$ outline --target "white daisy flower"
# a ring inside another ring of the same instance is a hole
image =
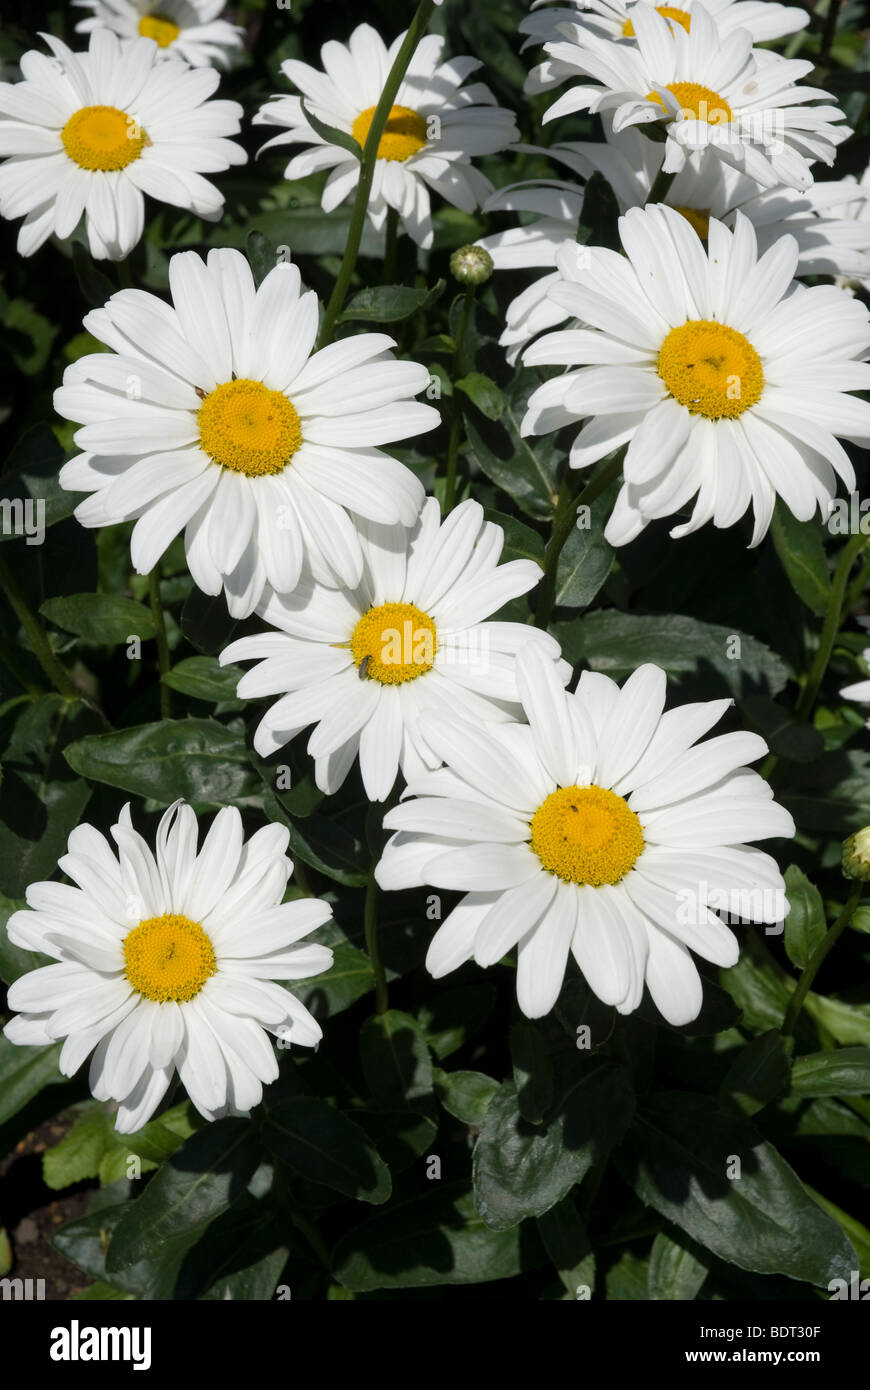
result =
[[[158,45],[160,58],[177,57],[192,66],[228,66],[232,54],[241,50],[244,32],[242,28],[219,17],[225,8],[225,0],[72,0],[73,5],[93,12],[76,25],[76,32],[89,33],[99,28],[108,28],[124,40],[140,36],[154,40]]]
[[[141,239],[144,223],[144,194],[212,221],[220,216],[225,198],[204,176],[247,161],[244,149],[226,137],[239,133],[242,108],[237,102],[208,100],[219,84],[219,73],[209,69],[194,71],[178,60],[157,64],[158,46],[145,38],[122,43],[106,28],[92,33],[87,53],[73,53],[53,35],[43,35],[55,57],[30,50],[21,59],[22,82],[0,85],[0,156],[10,156],[0,168],[0,214],[7,219],[25,217],[18,236],[18,252],[29,257],[53,234],[63,240],[71,236],[84,213],[91,255],[96,259],[122,260]]]
[[[615,132],[632,125],[647,125],[666,138],[664,171],[671,174],[683,168],[689,151],[708,148],[766,188],[779,183],[802,188],[813,182],[809,164],[818,159],[831,166],[836,148],[851,132],[839,107],[811,104],[831,95],[819,89],[794,85],[814,68],[809,61],[788,60],[765,50],[753,49],[751,35],[745,28],[723,34],[701,4],[694,4],[690,32],[670,23],[650,5],[641,2],[632,10],[637,42],[630,45],[602,37],[575,24],[571,39],[547,45],[547,51],[563,65],[566,76],[583,78],[548,109],[545,121],[578,111],[612,112]]]
[[[759,259],[753,225],[737,211],[733,233],[711,217],[707,251],[686,218],[667,206],[658,204],[630,211],[618,222],[625,256],[602,248],[563,247],[558,259],[563,282],[549,294],[586,327],[547,334],[525,350],[527,365],[569,365],[571,370],[546,382],[532,394],[522,428],[525,435],[544,433],[587,418],[571,449],[570,466],[583,469],[625,444],[624,483],[604,533],[614,546],[632,541],[650,520],[674,514],[698,494],[690,520],[669,533],[678,538],[712,520],[716,527],[733,526],[751,505],[756,516],[751,545],[758,544],[767,531],[778,494],[799,520],[810,520],[818,506],[826,517],[840,477],[850,492],[855,486],[854,468],[836,436],[863,444],[870,443],[870,404],[846,393],[870,387],[870,328],[868,308],[831,285],[808,287],[793,283],[799,253],[794,237],[783,235]]]
[[[663,201],[681,213],[705,241],[711,215],[731,227],[737,208],[754,224],[760,252],[767,250],[785,232],[795,237],[798,247],[798,276],[830,274],[843,281],[870,276],[870,185],[861,188],[854,180],[818,183],[803,191],[781,186],[765,190],[707,150],[690,154],[683,169],[675,177]],[[506,310],[506,326],[499,340],[511,364],[515,363],[524,346],[539,333],[558,326],[570,316],[547,293],[558,283],[557,256],[563,245],[575,242],[584,196],[583,184],[553,179],[522,182],[497,192],[483,205],[486,213],[511,211],[533,219],[482,239],[477,243],[489,252],[497,269],[544,268],[548,270],[511,301]],[[662,147],[628,128],[615,137],[608,117],[603,117],[605,143],[568,142],[549,147],[545,152],[585,181],[595,170],[605,175],[621,211],[645,206],[664,157]]]
[[[626,44],[636,36],[632,17],[638,0],[575,0],[573,7],[564,0],[559,0],[559,8],[534,4],[531,12],[519,25],[520,32],[529,36],[523,47],[560,41],[565,23]],[[755,44],[776,39],[795,32],[809,24],[809,13],[803,8],[772,3],[768,0],[703,0],[703,8],[714,17],[722,35],[729,34],[739,28],[748,30]],[[526,89],[530,93],[547,90],[572,73],[560,70],[559,63],[549,58],[531,73]],[[681,6],[655,6],[656,10],[674,27],[679,26],[689,33],[696,0],[686,0]]]
[[[317,725],[308,743],[319,788],[330,794],[341,785],[357,756],[367,796],[380,801],[388,797],[400,768],[406,779],[440,762],[419,729],[423,709],[481,722],[510,720],[518,715],[514,657],[519,647],[532,641],[539,660],[553,664],[560,656],[554,639],[521,623],[485,621],[508,601],[531,590],[543,573],[535,561],[519,559],[498,565],[505,535],[499,525],[486,521],[479,503],[465,500],[441,523],[439,502],[429,497],[412,533],[364,523],[360,533],[366,563],[358,586],[342,591],[305,584],[292,596],[270,594],[260,611],[276,632],[240,638],[221,653],[221,664],[254,657],[265,658],[239,682],[238,693],[243,698],[283,695],[265,714],[253,739],[256,750],[266,758],[311,723]],[[559,661],[563,682],[571,669]]]
[[[412,400],[430,381],[425,366],[393,358],[394,340],[383,334],[361,333],[314,352],[319,305],[315,293],[302,291],[298,268],[285,261],[271,270],[257,290],[246,258],[237,250],[210,251],[206,263],[193,251],[172,256],[168,270],[174,309],[153,294],[124,289],[83,320],[88,331],[114,351],[85,356],[68,367],[54,401],[60,415],[84,424],[74,437],[82,452],[60,470],[62,487],[93,494],[75,509],[80,523],[92,528],[138,517],[131,544],[132,563],[146,574],[183,528],[190,574],[206,594],[224,593],[233,617],[252,613],[267,583],[288,594],[298,583],[304,557],[321,582],[354,586],[361,580],[363,557],[353,517],[404,527],[415,523],[425,491],[412,472],[378,447],[434,429],[441,421],[435,408]]]
[[[465,721],[427,716],[425,736],[447,766],[414,779],[407,790],[414,795],[386,814],[384,824],[395,831],[375,872],[382,889],[428,886],[466,894],[433,937],[425,964],[437,979],[471,960],[487,968],[518,946],[517,1000],[530,1019],[547,1014],[559,995],[570,951],[597,997],[626,1014],[638,1008],[645,984],[667,1022],[681,1026],[696,1017],[702,1005],[702,984],[689,950],[720,966],[732,966],[738,958],[737,940],[712,907],[749,920],[772,923],[785,917],[784,882],[773,858],[744,842],[795,834],[791,815],[773,801],[769,784],[744,766],[767,751],[763,739],[752,733],[730,733],[695,746],[731,705],[731,699],[685,705],[664,713],[666,674],[654,665],[643,665],[620,687],[603,673],[583,672],[574,695],[562,690],[553,666],[524,649],[517,660],[517,679],[529,724],[477,727]]]
[[[830,209],[830,215],[850,219],[854,230],[853,234],[858,238],[858,246],[870,255],[870,164],[858,180],[852,175],[848,175],[836,184],[817,186],[822,190],[830,186],[844,192],[846,196],[843,200],[834,204]],[[862,268],[858,270],[841,270],[837,275],[837,284],[851,293],[860,288],[870,295],[870,270]]]
[[[330,948],[300,941],[332,916],[329,904],[310,898],[281,904],[293,864],[285,857],[290,832],[272,823],[244,841],[240,813],[233,807],[218,812],[197,854],[198,821],[191,807],[178,802],[165,813],[157,831],[156,854],[133,828],[128,805],[111,831],[118,857],[98,829],[86,823],[74,830],[58,866],[75,886],[48,880],[27,889],[28,910],[16,911],[7,921],[9,939],[19,947],[48,954],[57,962],[21,976],[8,990],[8,1003],[19,1014],[6,1025],[5,1036],[15,1044],[38,1047],[64,1038],[59,1070],[69,1077],[91,1056],[89,1084],[95,1098],[119,1102],[116,1127],[122,1134],[139,1130],[155,1112],[177,1072],[195,1108],[210,1121],[230,1111],[245,1112],[260,1102],[263,1084],[276,1080],[279,1065],[264,1030],[296,1045],[315,1046],[322,1035],[318,1024],[293,993],[274,982],[318,976],[333,964]]]
[[[369,218],[376,229],[383,227],[389,208],[396,209],[407,232],[424,249],[433,245],[430,190],[465,212],[472,213],[492,191],[492,183],[471,164],[472,157],[496,153],[519,139],[513,113],[496,105],[494,96],[484,84],[461,85],[482,63],[464,56],[440,63],[444,40],[435,34],[423,37],[410,63],[380,141],[368,209]],[[375,29],[364,23],[353,32],[347,46],[331,40],[321,50],[324,73],[296,59],[283,62],[282,72],[296,86],[317,119],[354,137],[363,147],[383,88],[405,34],[401,34],[388,49]],[[288,132],[271,138],[262,149],[299,142],[313,147],[293,157],[285,169],[286,179],[299,179],[319,169],[331,169],[322,196],[322,208],[329,213],[356,191],[360,161],[341,146],[327,144],[308,123],[298,96],[276,96],[253,117],[256,123],[283,127]]]

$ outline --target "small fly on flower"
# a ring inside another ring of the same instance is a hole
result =
[[[372,654],[368,652],[360,663],[358,669],[359,680],[368,679],[368,671],[372,658]]]

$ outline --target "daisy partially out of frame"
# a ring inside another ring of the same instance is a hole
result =
[[[753,225],[738,211],[732,232],[711,217],[706,248],[684,215],[660,204],[630,211],[618,222],[625,256],[603,248],[563,247],[557,258],[563,281],[548,293],[584,326],[546,334],[524,351],[524,363],[569,366],[532,393],[522,429],[529,436],[586,420],[571,449],[570,466],[583,469],[626,444],[623,485],[604,533],[613,545],[631,542],[651,520],[675,514],[696,498],[690,518],[670,531],[675,538],[711,522],[720,528],[735,524],[751,506],[754,512],[753,546],[766,534],[778,495],[800,521],[828,511],[839,477],[850,491],[855,485],[854,467],[838,438],[870,444],[870,404],[848,393],[870,386],[870,315],[864,305],[832,285],[807,287],[793,282],[799,254],[795,238],[783,235],[759,258]]]
[[[87,53],[74,53],[56,36],[43,35],[54,57],[30,50],[20,60],[23,81],[0,84],[0,156],[7,156],[0,169],[0,215],[8,219],[24,218],[18,234],[18,252],[32,256],[52,234],[63,240],[71,236],[84,215],[90,253],[96,259],[121,260],[142,239],[146,196],[212,220],[219,218],[225,198],[205,176],[245,162],[246,152],[228,137],[239,133],[242,107],[233,101],[210,100],[219,83],[219,74],[211,68],[194,70],[176,59],[158,62],[159,47],[152,39],[140,38],[123,44],[113,32],[101,28],[92,32]]]
[[[465,895],[436,931],[428,951],[426,967],[438,979],[472,960],[486,968],[517,950],[517,1002],[527,1018],[541,1017],[555,1004],[572,954],[594,993],[624,1014],[639,1007],[645,984],[664,1019],[678,1027],[698,1016],[704,991],[691,952],[724,967],[738,960],[738,940],[713,909],[756,922],[781,922],[787,912],[783,880],[774,859],[746,842],[795,834],[791,815],[774,801],[768,783],[744,765],[762,756],[767,746],[757,734],[738,731],[698,743],[732,704],[726,699],[665,709],[666,674],[654,665],[643,665],[620,687],[603,673],[583,672],[573,695],[563,689],[553,665],[526,648],[517,657],[517,679],[528,722],[478,728],[465,721],[427,716],[425,737],[447,766],[412,780],[408,799],[386,813],[384,824],[394,831],[375,873],[384,890],[431,886]]]
[[[303,292],[298,269],[288,261],[273,267],[257,289],[247,260],[238,250],[211,250],[205,263],[194,251],[173,255],[168,269],[173,308],[151,293],[124,289],[84,319],[86,329],[113,350],[85,356],[68,367],[54,400],[58,413],[83,425],[74,438],[83,452],[63,466],[60,477],[63,488],[91,494],[74,513],[84,526],[96,527],[136,518],[130,553],[138,572],[147,573],[183,529],[187,562],[196,584],[208,595],[223,592],[235,618],[251,614],[267,585],[286,594],[296,587],[304,564],[322,582],[355,586],[362,575],[363,555],[353,517],[405,528],[414,524],[426,494],[415,474],[378,447],[436,428],[441,417],[433,407],[410,399],[429,384],[429,372],[423,365],[393,358],[393,340],[382,333],[360,333],[314,352],[319,304],[313,291]]]
[[[5,1025],[5,1036],[16,1045],[39,1046],[63,1039],[59,1070],[71,1077],[90,1056],[89,1086],[96,1099],[117,1101],[116,1129],[132,1133],[148,1122],[177,1074],[197,1110],[209,1121],[229,1111],[245,1112],[261,1101],[263,1085],[277,1079],[278,1066],[268,1033],[294,1045],[315,1046],[322,1035],[319,1025],[295,995],[278,983],[317,976],[331,967],[332,951],[302,939],[331,918],[330,905],[312,897],[281,904],[293,864],[285,857],[290,832],[272,823],[245,841],[239,810],[224,807],[216,816],[197,853],[198,823],[191,807],[176,802],[160,820],[154,851],[133,826],[127,806],[111,831],[116,851],[95,827],[84,823],[74,830],[59,867],[73,883],[41,882],[27,888],[27,907],[10,915],[7,934],[14,945],[53,956],[55,962],[19,977],[9,989],[8,1004],[17,1014]]]
[[[98,28],[108,28],[124,40],[140,36],[152,39],[158,44],[159,57],[179,58],[192,66],[227,66],[233,53],[242,50],[243,29],[220,17],[226,7],[225,0],[72,0],[73,5],[91,12],[76,25],[76,32],[89,33]]]
[[[503,604],[533,588],[542,575],[537,562],[520,558],[499,565],[505,535],[499,525],[486,521],[479,502],[465,500],[442,523],[438,501],[429,497],[413,532],[363,523],[360,538],[366,563],[358,586],[342,590],[303,585],[295,595],[271,594],[260,612],[275,631],[239,638],[221,653],[221,663],[259,657],[261,662],[241,679],[237,692],[244,698],[282,695],[263,717],[253,740],[258,753],[268,757],[308,725],[317,724],[308,742],[319,788],[331,794],[341,785],[357,757],[367,797],[379,801],[388,797],[400,768],[406,779],[441,762],[420,729],[424,710],[482,723],[511,720],[519,714],[514,653],[532,641],[539,661],[557,666],[563,682],[571,674],[553,638],[520,622],[487,621]]]
[[[519,139],[513,113],[497,106],[490,89],[480,82],[465,86],[465,79],[483,65],[476,58],[458,57],[442,62],[443,38],[427,34],[419,44],[400,87],[380,141],[367,213],[375,229],[383,228],[389,208],[397,212],[406,231],[424,249],[433,245],[431,192],[467,213],[473,212],[492,191],[491,183],[472,163],[473,157],[496,153]],[[346,46],[331,40],[321,48],[322,72],[301,61],[288,58],[281,71],[295,85],[316,119],[351,136],[363,147],[381,92],[405,35],[401,34],[389,48],[371,26],[364,24],[355,29]],[[332,211],[355,192],[359,177],[359,159],[344,146],[327,142],[307,121],[300,96],[278,96],[261,108],[253,122],[283,128],[262,149],[297,143],[312,146],[292,158],[285,170],[286,179],[303,178],[317,170],[330,169],[322,195],[322,209]]]
[[[562,26],[563,40],[546,46],[573,85],[548,108],[544,121],[581,111],[596,113],[612,112],[615,132],[632,125],[650,126],[666,138],[664,172],[679,172],[691,150],[708,149],[767,188],[779,183],[803,189],[813,181],[810,165],[817,160],[831,166],[837,147],[851,132],[839,107],[819,104],[831,95],[820,89],[795,85],[813,70],[813,64],[753,48],[751,34],[744,28],[724,34],[700,3],[694,7],[689,33],[680,24],[672,25],[652,6],[642,2],[632,10],[637,43],[627,44],[600,36],[575,24]]]

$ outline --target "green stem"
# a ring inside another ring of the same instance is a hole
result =
[[[574,493],[569,478],[565,479],[559,494],[550,537],[545,554],[544,576],[539,588],[536,608],[535,625],[545,630],[550,621],[555,603],[558,563],[563,548],[576,522],[577,511],[581,505],[590,505],[617,477],[622,467],[625,451],[624,447],[617,452],[604,469],[595,475],[578,495]]]
[[[79,689],[52,649],[45,632],[37,616],[30,607],[19,585],[16,577],[4,558],[0,555],[0,583],[8,601],[26,634],[32,651],[42,670],[57,692],[68,699],[86,699],[84,692]]]
[[[475,300],[476,286],[470,284],[466,288],[456,335],[452,363],[452,375],[453,389],[451,431],[448,446],[443,513],[445,517],[451,510],[455,502],[457,468],[459,449],[462,436],[463,412],[456,387],[456,383],[463,374],[463,356],[465,340]]]
[[[390,285],[395,283],[397,268],[399,214],[397,210],[391,207],[388,211],[386,224],[385,245],[385,252],[382,276],[382,285]]]
[[[646,205],[664,202],[676,175],[672,173],[666,173],[662,166],[655,178],[646,201]]]
[[[377,929],[378,925],[378,911],[379,889],[372,870],[368,877],[365,900],[364,915],[364,924],[366,948],[372,967],[375,979],[375,1011],[379,1016],[388,1010],[388,993],[386,977],[380,955]]]
[[[332,341],[336,322],[343,306],[356,264],[362,237],[380,141],[396,96],[412,57],[427,27],[435,6],[435,0],[421,0],[395,59],[373,116],[363,151],[356,195],[353,207],[347,243],[336,283],[326,308],[318,346],[323,347]]]
[[[15,678],[24,691],[33,697],[37,697],[44,693],[44,689],[35,683],[31,678],[20,658],[20,654],[14,650],[4,637],[0,634],[0,661]]]
[[[149,595],[151,612],[155,621],[158,662],[161,677],[159,692],[161,719],[171,719],[171,694],[169,688],[161,678],[171,669],[171,664],[166,631],[165,620],[159,587],[160,583],[159,562],[149,574]]]
[[[828,69],[831,51],[835,38],[837,22],[841,5],[841,0],[829,0],[828,10],[826,15],[820,49],[819,59],[816,65],[817,69]]]
[[[846,597],[845,609],[848,614],[864,595],[865,590],[870,580],[870,558],[864,562],[855,579],[849,587]]]
[[[839,916],[814,951],[803,971],[788,1005],[781,1030],[784,1037],[793,1035],[799,1014],[820,967],[852,918],[860,900],[864,885],[862,881],[855,881],[846,904]]]
[[[844,602],[848,581],[854,561],[870,538],[860,533],[851,538],[841,554],[831,586],[831,593],[826,612],[818,648],[796,708],[796,718],[805,720],[811,711],[831,657],[835,641],[842,622]]]

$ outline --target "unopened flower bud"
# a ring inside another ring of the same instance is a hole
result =
[[[870,827],[865,827],[852,835],[843,843],[842,858],[842,871],[847,878],[870,882]]]
[[[451,257],[450,264],[451,273],[461,284],[478,286],[485,283],[493,273],[494,263],[489,253],[479,245],[469,244],[456,250]]]

